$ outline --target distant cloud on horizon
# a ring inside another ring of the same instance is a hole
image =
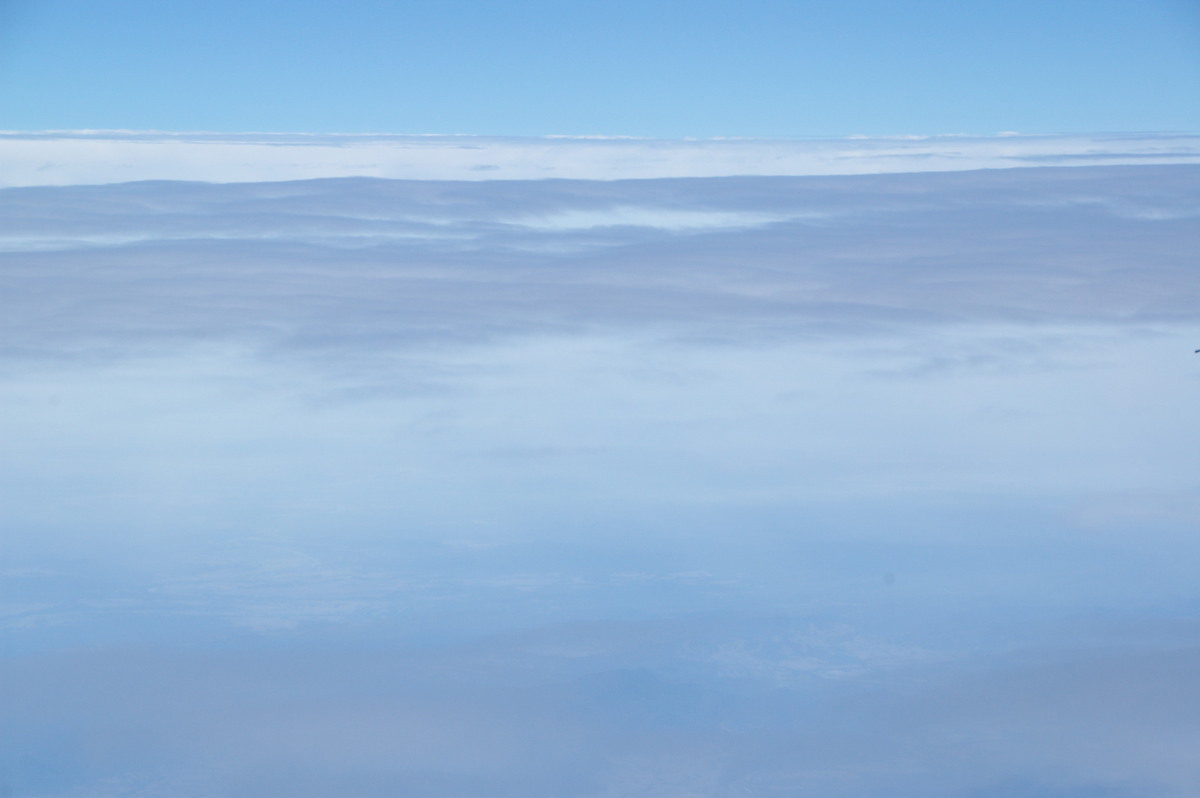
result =
[[[279,181],[350,176],[437,180],[622,179],[684,177],[837,175],[945,171],[1041,166],[1200,163],[1200,135],[1185,133],[1033,135],[1005,132],[983,137],[962,135],[780,139],[728,138],[674,140],[593,136],[499,137],[465,135],[428,135],[95,131],[0,132],[0,187],[117,183],[146,180],[195,180],[213,182]]]

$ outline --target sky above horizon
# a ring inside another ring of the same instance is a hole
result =
[[[729,136],[771,137],[1022,132],[1200,131],[1200,7],[1189,0],[954,1],[950,0],[750,0],[744,3],[665,0],[597,2],[550,0],[300,3],[272,0],[152,2],[148,0],[8,0],[0,5],[0,130],[97,129],[426,133],[495,135],[600,134],[667,138]]]

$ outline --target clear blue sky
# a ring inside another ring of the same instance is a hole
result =
[[[407,2],[260,0],[0,0],[0,128],[15,130],[103,128],[182,130],[685,136],[811,136],[863,134],[1200,130],[1200,4],[1192,0],[743,0],[650,0],[599,2],[572,0],[411,0]]]

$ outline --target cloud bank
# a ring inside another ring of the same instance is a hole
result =
[[[453,136],[173,133],[106,131],[50,131],[46,132],[0,132],[0,186],[96,184],[156,179],[226,182],[274,181],[356,176],[421,180],[593,179],[598,180],[755,175],[793,176],[945,171],[1056,165],[1200,164],[1200,137],[1189,134],[926,136],[801,140],[743,139],[676,140],[560,137],[536,138]]]
[[[0,540],[0,792],[14,796],[520,796],[524,798],[763,795],[1180,798],[1197,794],[1197,692],[1196,394],[1200,317],[1195,258],[1200,231],[1200,165],[1151,164],[877,174],[605,180],[394,180],[363,177],[238,183],[163,181],[0,190],[0,306],[1,500],[9,533]]]

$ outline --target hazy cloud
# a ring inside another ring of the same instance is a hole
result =
[[[830,175],[944,171],[1050,165],[1195,164],[1200,158],[1200,138],[1186,134],[1046,135],[852,137],[843,139],[754,139],[660,140],[614,137],[527,137],[188,133],[119,131],[49,131],[41,132],[0,132],[0,164],[6,186],[63,185],[158,179],[248,182],[355,176],[425,180],[566,179],[612,179],[749,175]]]
[[[1197,792],[1195,453],[1200,445],[1194,410],[1200,325],[1196,272],[1200,166],[1176,164],[822,176],[458,182],[356,178],[219,184],[162,181],[0,190],[0,284],[4,535],[0,619],[0,793],[15,796],[612,796],[880,796],[1184,798]],[[929,146],[946,167],[950,140],[865,143],[856,171],[883,171]],[[954,144],[1013,165],[1065,140],[1008,138]],[[670,152],[717,153],[726,145],[702,141]],[[159,138],[129,135],[130,148],[167,146]],[[507,168],[492,147],[470,157]],[[93,136],[59,136],[73,146],[100,146]],[[301,144],[285,137],[272,145],[283,158]],[[442,138],[421,145],[465,156]]]

